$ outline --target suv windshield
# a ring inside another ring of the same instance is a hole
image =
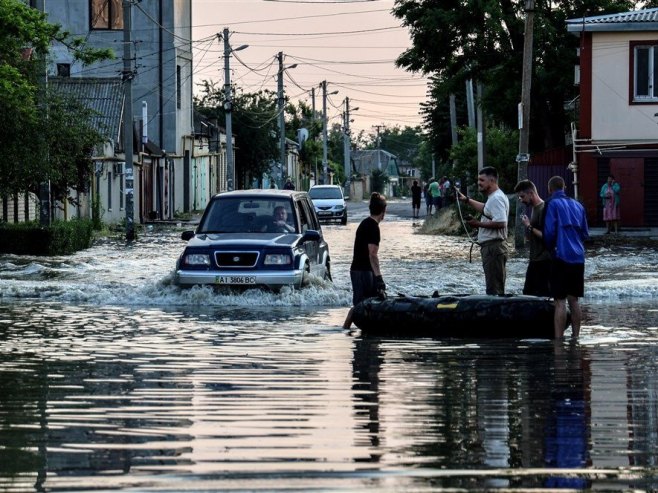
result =
[[[313,199],[343,199],[342,194],[340,188],[336,187],[329,187],[327,188],[311,188],[309,192],[309,196]]]
[[[292,210],[290,201],[255,197],[232,197],[213,200],[203,217],[197,231],[199,233],[248,233],[271,232],[284,232],[275,227],[276,224],[287,224],[286,232],[298,232],[296,216]]]

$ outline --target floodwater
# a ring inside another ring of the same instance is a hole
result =
[[[302,291],[215,293],[205,288],[180,291],[170,283],[174,261],[183,246],[179,231],[148,231],[131,248],[110,240],[72,256],[55,258],[0,256],[0,491],[182,491],[415,492],[491,490],[577,489],[658,491],[658,256],[653,249],[631,247],[590,250],[586,270],[585,319],[579,341],[378,339],[340,328],[351,300],[348,273],[354,230],[366,211],[352,214],[349,225],[324,227],[331,248],[334,285],[318,280]],[[382,224],[382,268],[391,293],[419,294],[484,292],[478,251],[468,263],[469,244],[465,239],[419,235],[410,220],[389,214]],[[521,257],[511,259],[508,292],[521,291],[526,263]]]

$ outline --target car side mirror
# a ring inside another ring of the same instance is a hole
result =
[[[193,231],[184,231],[181,235],[181,239],[185,241],[189,241],[191,239],[195,236],[195,232]]]
[[[319,241],[321,237],[319,231],[315,230],[307,230],[304,234],[301,239],[301,242],[314,241]]]

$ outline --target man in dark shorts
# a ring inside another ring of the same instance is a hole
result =
[[[413,218],[419,218],[419,214],[421,199],[421,194],[422,190],[417,180],[414,180],[410,190],[411,190],[412,202],[412,208]]]
[[[566,196],[564,179],[559,176],[553,176],[548,183],[548,190],[551,195],[545,205],[545,214],[543,234],[544,243],[552,255],[552,268],[549,280],[551,293],[555,300],[554,334],[556,338],[563,338],[567,316],[566,303],[568,302],[571,314],[572,337],[578,337],[582,318],[582,313],[578,298],[584,296],[584,274],[585,252],[584,242],[589,236],[586,214],[583,206],[577,201]]]
[[[353,291],[353,306],[368,298],[378,296],[385,296],[386,287],[381,274],[378,255],[380,236],[379,224],[384,218],[387,204],[384,196],[374,191],[371,196],[369,206],[370,215],[361,222],[356,231],[350,275]],[[352,323],[353,307],[349,311],[343,326],[345,329],[349,329]]]
[[[543,243],[542,223],[545,202],[540,197],[534,183],[529,180],[522,180],[516,186],[514,190],[519,200],[524,206],[532,208],[531,217],[521,214],[521,219],[524,224],[529,245],[529,261],[526,273],[523,294],[528,295],[547,297],[551,296],[549,288],[549,278],[551,266],[551,255]]]

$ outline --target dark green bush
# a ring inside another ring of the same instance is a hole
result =
[[[56,221],[51,226],[43,227],[36,222],[19,223],[15,224],[0,223],[0,253],[9,253],[21,255],[63,255],[73,253],[91,246],[93,230],[93,221],[86,219],[75,219],[70,221]]]

